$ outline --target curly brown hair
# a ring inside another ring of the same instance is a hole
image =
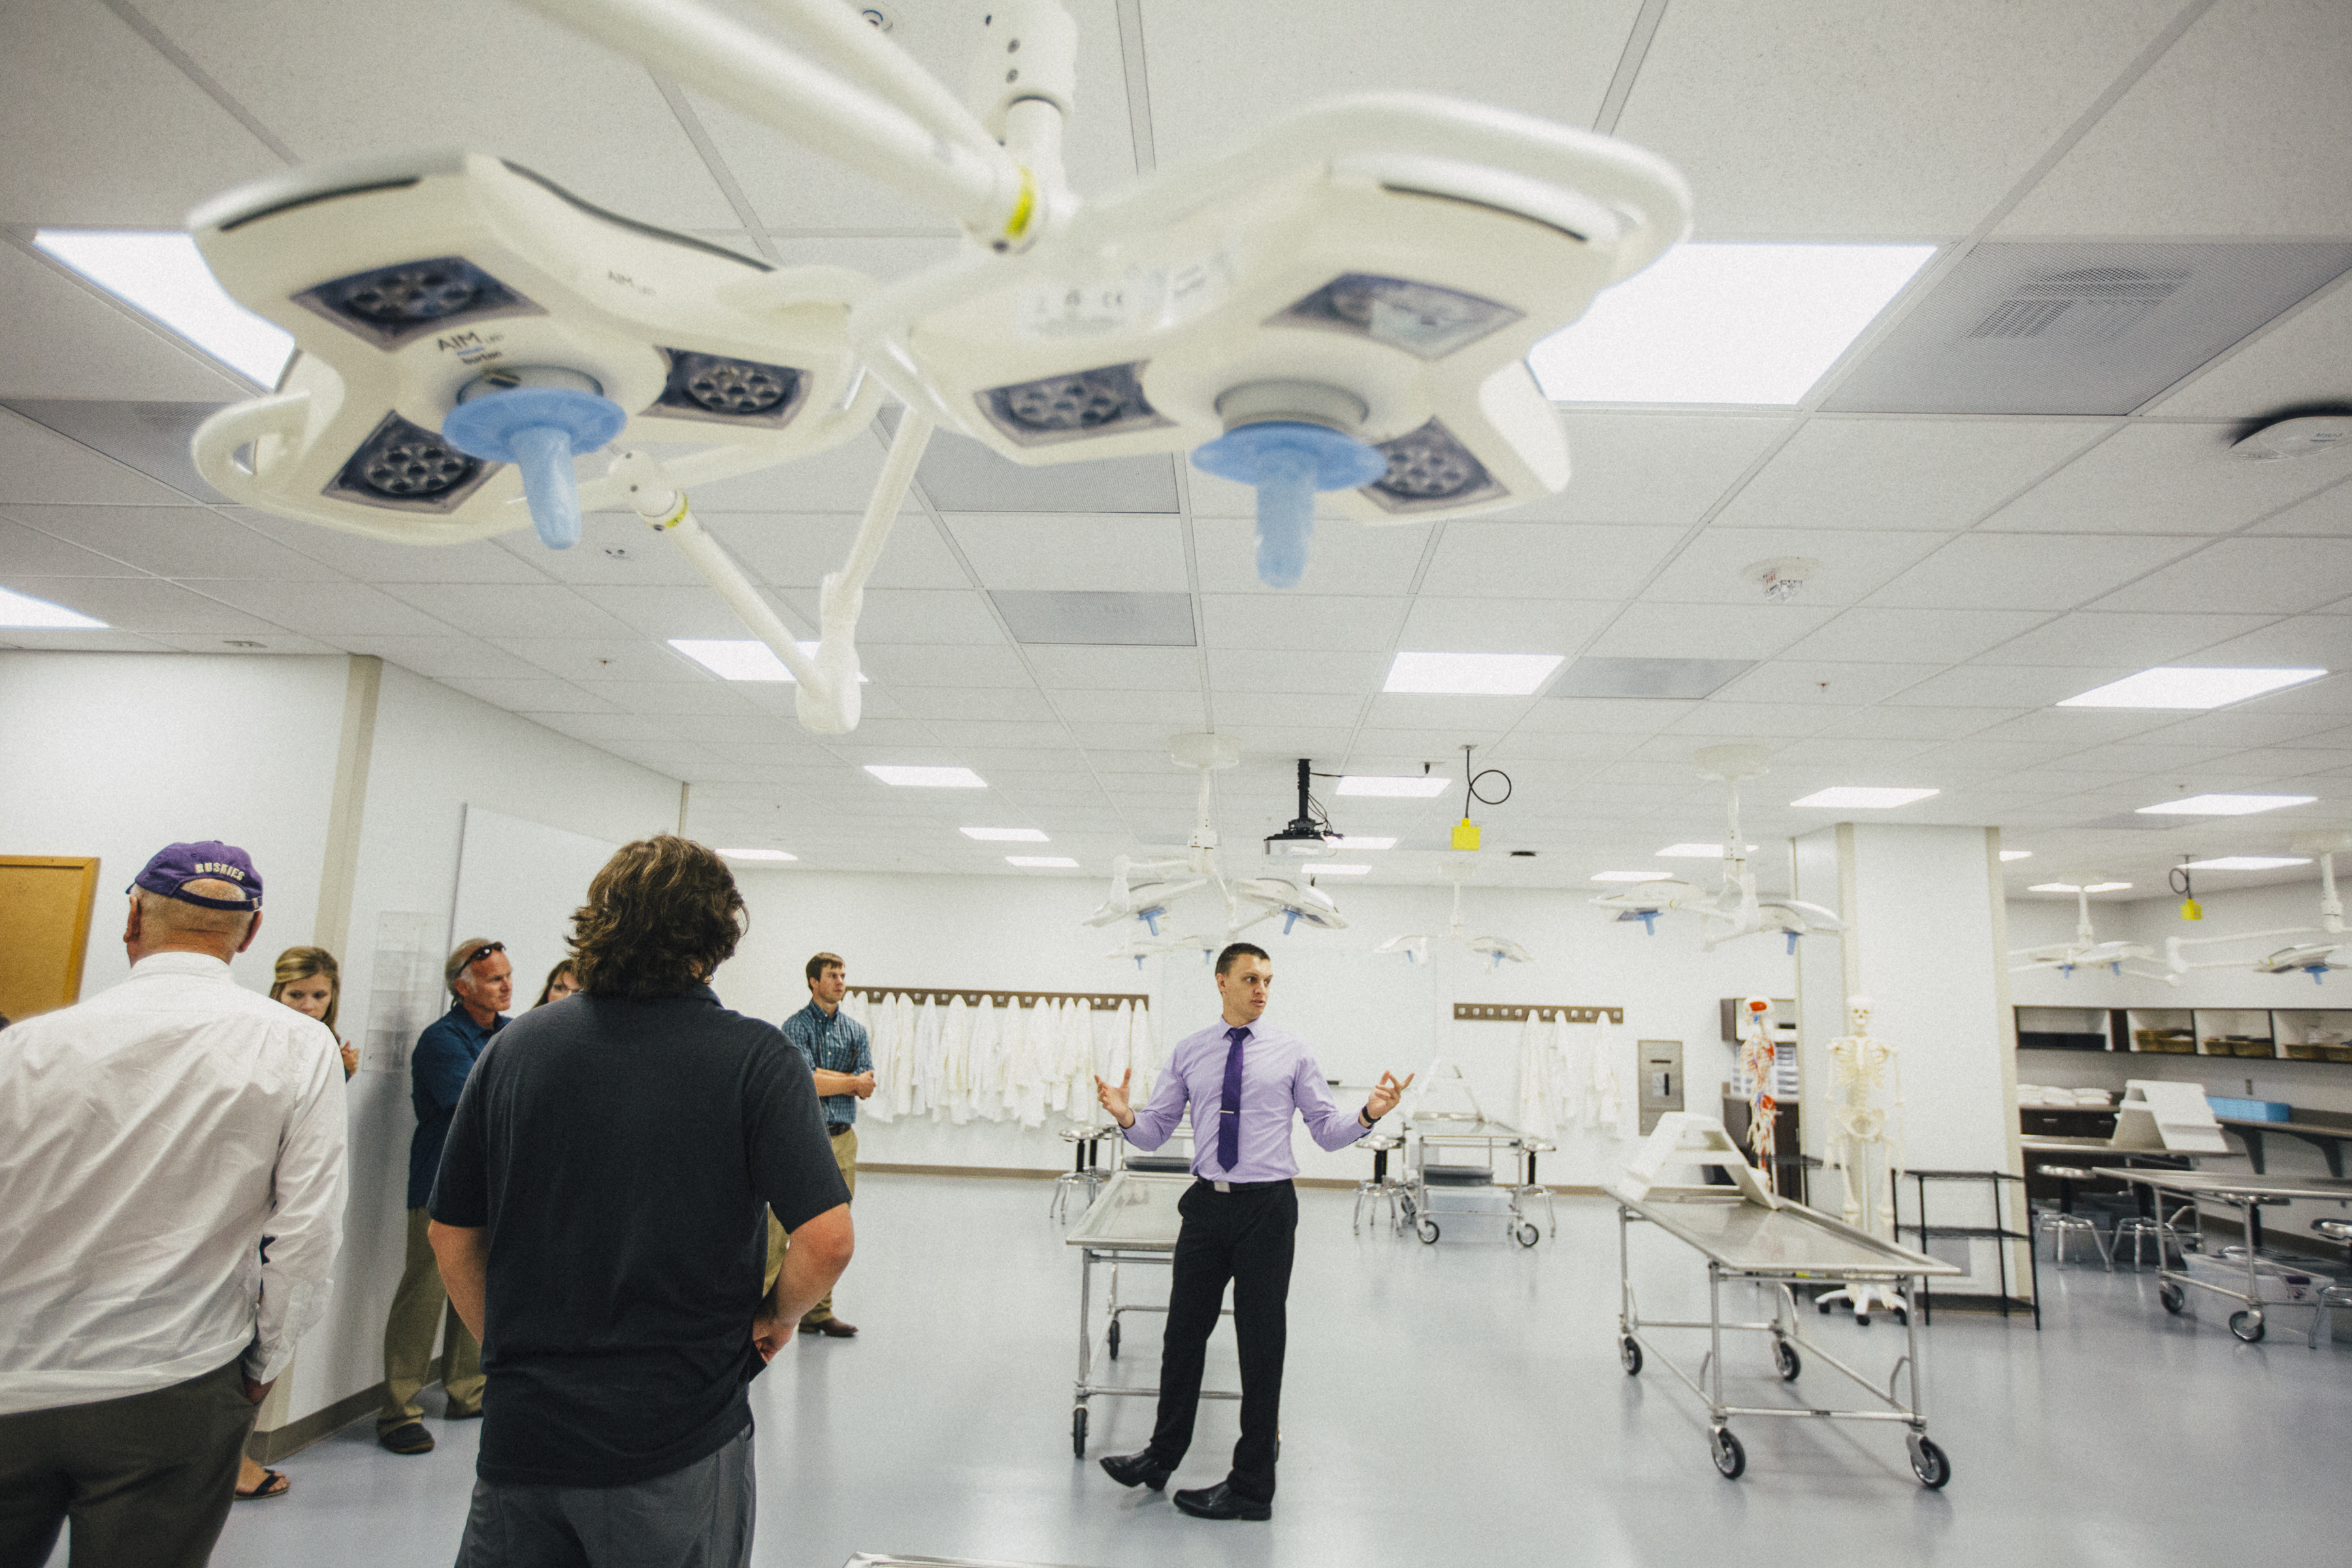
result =
[[[666,833],[624,846],[592,880],[587,903],[574,912],[571,942],[577,982],[587,994],[641,998],[671,994],[702,980],[734,952],[748,923],[745,903],[729,869],[713,849]]]

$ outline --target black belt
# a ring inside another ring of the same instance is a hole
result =
[[[828,1136],[838,1137],[853,1131],[854,1124],[845,1122],[827,1122]]]
[[[1290,1179],[1250,1183],[1223,1181],[1204,1177],[1197,1177],[1199,1182],[1220,1193],[1261,1191],[1293,1185]]]

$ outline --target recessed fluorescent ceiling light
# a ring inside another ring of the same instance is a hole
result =
[[[1634,883],[1664,879],[1670,877],[1670,873],[1654,870],[1646,871],[1605,871],[1593,874],[1591,880],[1597,883],[1614,883],[1619,882]]]
[[[1796,405],[1935,252],[1934,246],[1894,245],[1687,243],[1676,247],[1641,273],[1603,291],[1579,321],[1534,345],[1528,361],[1546,396],[1559,402]]]
[[[1562,656],[1547,654],[1409,652],[1397,652],[1382,690],[1392,693],[1530,695],[1563,661]]]
[[[1440,776],[1343,775],[1335,793],[1340,795],[1421,798],[1433,798],[1445,792],[1451,785],[1451,779]]]
[[[2137,809],[2137,815],[2237,816],[2256,814],[2279,808],[2313,803],[2316,796],[2294,795],[2207,794]]]
[[[2183,869],[2253,871],[2272,869],[2307,865],[2313,863],[2305,857],[2229,856],[2184,863]]]
[[[765,848],[721,848],[717,852],[724,858],[745,860],[795,861],[799,858],[791,853],[778,849]]]
[[[1328,863],[1307,868],[1311,878],[1329,875],[1345,876],[1367,875],[1372,868],[1369,864],[1339,863]]]
[[[1724,855],[1724,847],[1720,844],[1681,843],[1667,847],[1654,853],[1660,858],[1719,858]],[[1745,853],[1753,853],[1759,847],[1752,844],[1746,846]]]
[[[2024,850],[2002,850],[1999,857],[2003,863],[2032,858],[2034,852]]]
[[[866,764],[864,770],[887,784],[909,787],[986,788],[985,782],[971,770],[963,767]]]
[[[796,683],[796,678],[766,643],[756,639],[710,639],[670,638],[668,645],[730,681]],[[796,642],[795,647],[813,659],[821,645],[812,640]],[[861,685],[869,679],[861,673]]]
[[[958,830],[966,837],[976,840],[992,842],[1047,842],[1049,837],[1043,831],[1031,828],[967,827]]]
[[[1382,837],[1326,834],[1326,841],[1335,847],[1353,851],[1388,850],[1393,848],[1398,841],[1395,837]]]
[[[0,627],[50,629],[104,629],[108,624],[55,604],[0,587]]]
[[[214,357],[264,386],[274,386],[293,348],[289,333],[240,305],[223,289],[187,234],[176,232],[42,230],[35,234],[34,246]]]
[[[2128,889],[2133,884],[2124,881],[2106,881],[2082,885],[2057,882],[2032,885],[2029,890],[2046,892],[2076,893],[2096,893]]]
[[[2323,668],[2156,667],[2063,700],[2056,706],[2178,710],[2202,710],[2221,706],[2322,677],[2329,672]]]
[[[1937,789],[1914,789],[1860,786],[1832,786],[1790,803],[1791,806],[1836,809],[1881,809],[1899,806],[1938,794]]]
[[[1009,855],[1004,858],[1007,863],[1016,867],[1051,868],[1075,868],[1079,865],[1076,859],[1068,857]]]

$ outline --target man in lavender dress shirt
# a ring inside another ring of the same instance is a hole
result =
[[[1297,1112],[1319,1147],[1339,1150],[1363,1137],[1411,1084],[1385,1072],[1363,1108],[1345,1112],[1335,1101],[1304,1038],[1261,1023],[1273,973],[1265,950],[1239,942],[1223,949],[1215,966],[1223,1021],[1180,1042],[1150,1101],[1139,1113],[1128,1102],[1129,1076],[1116,1088],[1097,1078],[1098,1099],[1134,1146],[1148,1151],[1162,1145],[1192,1106],[1195,1182],[1179,1203],[1183,1221],[1174,1253],[1155,1431],[1145,1451],[1101,1460],[1103,1469],[1122,1485],[1161,1489],[1188,1449],[1193,1432],[1206,1347],[1230,1279],[1243,1388],[1241,1430],[1228,1479],[1214,1487],[1174,1493],[1178,1509],[1202,1518],[1268,1520],[1274,1494],[1288,1286],[1297,1216],[1290,1119]]]

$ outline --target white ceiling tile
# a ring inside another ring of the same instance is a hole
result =
[[[550,671],[530,660],[472,637],[447,634],[436,637],[374,637],[344,633],[334,639],[343,652],[377,657],[427,679],[543,679]]]
[[[1483,733],[1507,731],[1538,699],[1517,697],[1385,693],[1373,697],[1363,720],[1368,735],[1380,731],[1446,730],[1455,726]]]
[[[2341,536],[2352,533],[2352,481],[2341,481],[2263,520],[2250,531],[2259,534],[2317,535]]]
[[[0,396],[203,402],[224,402],[253,394],[253,384],[149,323],[130,310],[11,245],[0,241]],[[14,143],[9,143],[11,168],[24,162]]]
[[[1912,686],[1885,699],[1889,706],[2027,709],[2048,706],[2134,671],[2129,665],[2088,669],[2071,667],[2051,668],[2005,664],[1970,664],[1959,666]]]
[[[9,410],[0,408],[0,504],[72,504],[184,505],[189,498],[112,459],[95,452]]]
[[[190,583],[208,595],[289,628],[340,645],[345,636],[446,637],[452,635],[453,626],[364,584],[342,582],[291,584],[214,579]]]
[[[402,0],[395,13],[372,5],[320,6],[299,0],[141,0],[142,9],[167,36],[306,160],[341,159],[438,142],[480,148],[530,167],[590,203],[642,222],[680,229],[729,225],[735,216],[645,69],[583,36],[520,6],[482,6],[461,0]],[[463,41],[467,68],[453,72],[426,40]],[[499,83],[496,92],[479,90],[486,79]]]
[[[2352,287],[2338,282],[2284,321],[2212,365],[2185,386],[2147,411],[2163,416],[2244,418],[2299,405],[2335,402],[2342,396],[2342,365],[2352,358]]]
[[[2303,615],[2273,623],[2233,638],[2200,647],[2187,662],[2203,666],[2352,668],[2352,627],[2337,616]]]
[[[106,8],[72,0],[11,0],[7,48],[0,51],[0,142],[10,153],[0,171],[0,207],[13,221],[178,228],[189,206],[227,185],[276,172],[283,165],[246,130]]]
[[[979,645],[1004,638],[984,595],[971,590],[903,589],[867,588],[858,626],[859,645]],[[814,590],[792,589],[776,595],[797,605],[804,624],[815,625],[816,595]]]
[[[376,540],[247,508],[224,508],[221,513],[358,581],[380,584],[401,583],[545,583],[549,578],[533,564],[489,540],[444,545],[411,545]]]
[[[1514,519],[1681,526],[1695,524],[1769,447],[1790,430],[1792,419],[1748,415],[1608,411],[1570,407],[1559,411],[1570,454],[1571,476],[1568,486],[1557,496],[1537,499],[1500,515]]]
[[[1937,547],[1943,536],[1932,531],[1739,528],[1713,525],[1682,549],[1642,594],[1645,600],[1664,603],[1753,605],[1764,598],[1761,587],[1745,574],[1748,567],[1773,559],[1794,558],[1818,560],[1821,567],[1803,579],[1797,599],[1809,606],[1853,605]]]
[[[613,680],[698,684],[717,679],[710,672],[657,640],[641,637],[564,638],[525,637],[493,635],[484,641],[557,678],[592,686]]]
[[[614,586],[585,585],[576,590],[578,596],[631,628],[656,638],[743,639],[752,636],[724,602],[708,587]],[[788,626],[803,637],[814,636],[814,626],[789,595],[772,594],[767,596]],[[485,636],[520,636],[516,629],[490,627]],[[579,635],[596,636],[592,630]]]
[[[2071,752],[2115,741],[2158,728],[2173,720],[2175,716],[2152,710],[2042,708],[1979,731],[1976,738],[1986,742],[2061,745]]]
[[[2289,614],[2308,610],[2352,593],[2352,539],[2243,538],[2221,541],[2095,603],[2103,610],[2159,612],[2171,610]]]
[[[1876,702],[1945,668],[1941,663],[1842,663],[1776,658],[1760,664],[1717,690],[1711,697],[1723,701],[1812,704],[1845,708]]]
[[[284,626],[297,631],[316,629],[257,617],[270,612],[257,605],[253,615],[221,600],[230,595],[213,595],[215,588],[244,585],[203,584],[201,592],[155,578],[102,577],[46,578],[0,571],[0,582],[10,588],[97,618],[112,628],[134,632],[177,633],[265,634]],[[271,599],[278,590],[274,585],[260,594],[236,596]],[[331,592],[341,585],[320,585]]]
[[[1871,707],[1836,720],[1822,731],[1822,735],[1864,739],[1955,740],[1981,731],[2020,715],[2020,710],[2011,709]]]
[[[898,645],[860,646],[863,670],[877,684],[935,687],[1002,688],[1034,688],[1034,682],[1022,653],[998,639],[986,644]],[[1160,649],[1040,649],[1032,651],[1031,658],[1050,654],[1160,653]]]
[[[1283,110],[1326,95],[1391,89],[1448,93],[1578,126],[1595,119],[1639,7],[1638,0],[1602,0],[1601,4],[1530,7],[1502,0],[1459,0],[1438,27],[1416,0],[1354,0],[1341,26],[1318,0],[1144,0],[1142,46],[1148,52],[1155,144],[1162,168],[1206,155]]]
[[[1600,599],[1627,597],[1635,594],[1665,560],[1686,531],[1674,527],[1628,527],[1540,522],[1496,522],[1472,520],[1448,523],[1421,587],[1430,595]]]
[[[1313,595],[1393,596],[1404,594],[1411,586],[1433,525],[1425,523],[1372,525],[1341,518],[1318,519],[1306,570],[1296,590]],[[1194,521],[1195,563],[1202,590],[1208,593],[1276,595],[1293,591],[1266,588],[1257,578],[1255,556],[1255,521],[1249,519],[1200,517]]]
[[[904,716],[919,720],[942,719],[962,721],[1050,720],[1055,712],[1044,696],[1032,688],[919,687],[894,685],[887,689]]]
[[[755,721],[753,711],[735,685],[719,680],[685,686],[673,683],[618,680],[578,685],[578,689],[602,699],[601,709],[641,713],[665,720],[681,714],[734,714],[744,726]]]
[[[862,517],[849,513],[715,513],[701,521],[755,577],[774,586],[813,588],[845,564]],[[971,580],[943,542],[929,516],[909,509],[896,522],[870,581],[874,587],[951,589],[970,587]],[[651,535],[638,525],[652,549]]]
[[[2257,615],[2178,615],[2125,614],[2088,611],[2062,616],[1976,657],[1979,663],[1996,664],[2101,666],[2119,664],[2138,668],[2180,660],[2263,625],[2269,617]]]
[[[242,577],[269,580],[318,582],[341,580],[332,569],[257,531],[202,507],[19,507],[10,508],[10,515],[20,521],[162,577]]]
[[[1724,700],[1719,696],[1696,703],[1694,710],[1676,721],[1671,730],[1675,732],[1702,732],[1760,738],[1798,739],[1818,732],[1841,715],[1841,710],[1819,704]]]
[[[141,576],[150,574],[122,562],[72,542],[52,531],[44,531],[12,521],[0,521],[0,571],[36,576]],[[11,510],[36,516],[53,509],[18,508]]]
[[[1244,691],[1218,693],[1215,705],[1219,728],[1233,724],[1323,729],[1352,729],[1367,710],[1367,697],[1355,695],[1314,695]]]
[[[625,625],[566,585],[542,584],[394,584],[385,591],[460,629],[481,637],[570,638],[624,637]]]
[[[1066,689],[1055,692],[1054,706],[1067,723],[1080,728],[1097,721],[1164,722],[1175,728],[1199,729],[1206,722],[1199,690],[1143,689]]]
[[[174,652],[174,645],[163,639],[178,634],[158,634],[152,637],[120,630],[45,630],[30,628],[0,628],[0,647],[35,651],[111,652]],[[264,637],[283,635],[274,631],[261,634]]]
[[[1791,658],[1838,661],[1888,659],[1920,662],[1925,655],[1955,660],[1966,659],[2040,623],[2045,617],[2037,612],[2000,610],[1854,608],[1840,613],[1835,619],[1787,650]]]
[[[1055,591],[1186,592],[1188,588],[1181,522],[1174,516],[949,513],[943,519],[985,588]]]
[[[1412,651],[1458,652],[1574,653],[1607,622],[1613,606],[1604,602],[1423,595],[1416,597],[1393,641],[1395,647]],[[1392,613],[1383,606],[1369,618],[1372,631]]]
[[[488,543],[521,562],[536,576],[543,575],[562,583],[635,585],[691,585],[704,582],[685,555],[633,513],[604,512],[584,514],[580,542],[566,550],[550,550],[539,541],[535,531],[526,527],[494,537]]]
[[[152,633],[154,639],[177,651],[207,654],[232,654],[239,657],[339,656],[343,650],[320,640],[289,632],[276,630],[257,635],[247,634],[229,638],[218,633]]]
[[[1649,735],[1673,725],[1699,705],[1696,701],[1621,699],[1549,698],[1534,706],[1520,724],[1522,731],[1538,732],[1625,734]]]
[[[2352,450],[2282,462],[2252,462],[2236,457],[2229,450],[2239,433],[2235,426],[2131,424],[1987,519],[1989,527],[2004,532],[2027,531],[2209,534],[2232,530],[2352,474]]]
[[[1675,162],[1693,185],[1700,237],[1856,237],[1961,234],[1969,231],[2176,13],[2170,0],[2107,0],[2039,15],[2031,47],[2021,47],[2013,15],[2001,7],[1951,6],[1895,10],[1864,0],[1830,0],[1800,7],[1760,7],[1731,0],[1675,0],[1660,25],[1616,132]]]
[[[1210,647],[1284,647],[1309,650],[1371,650],[1394,647],[1402,606],[1392,600],[1292,595],[1274,600],[1260,595],[1203,594],[1199,600]]]
[[[2146,733],[2137,740],[2149,743],[2174,743],[2244,747],[2290,746],[2345,731],[2332,716],[2267,711],[2253,703],[2239,708],[2198,715]]]
[[[1286,761],[1304,754],[1323,763],[1335,763],[1348,745],[1349,731],[1343,728],[1304,725],[1236,723],[1230,725],[1221,722],[1219,733],[1230,736],[1244,747],[1246,755]]]
[[[507,679],[442,677],[440,683],[509,711],[608,713],[615,710],[614,704],[568,683],[550,679]]]
[[[2352,48],[2352,13],[2328,0],[2222,0],[2199,19],[2004,219],[2002,236],[2078,234],[2199,237],[2252,234],[2341,235],[2352,232],[2352,92],[2342,67]],[[1987,97],[2021,102],[2008,91]]]
[[[1214,648],[1208,655],[1213,691],[1221,697],[1228,693],[1370,694],[1381,686],[1392,658],[1387,650],[1326,651],[1293,649]]]
[[[862,515],[881,470],[885,447],[870,432],[839,446],[796,458],[790,463],[733,478],[694,486],[690,499],[698,517],[708,520],[720,513],[740,512],[768,514],[800,511]]]
[[[1816,417],[1809,420],[1718,515],[1716,524],[1726,527],[1953,531],[1974,523],[2002,500],[2078,450],[2111,423],[2067,418],[1908,418]]]
[[[1775,656],[1829,622],[1837,611],[1794,603],[1700,607],[1642,603],[1629,605],[1583,653],[1598,657],[1762,659]],[[1833,660],[1861,656],[1806,649],[1810,656]],[[1913,649],[1912,658],[1927,649]]]
[[[2067,609],[2107,593],[2179,557],[2193,545],[2178,535],[2064,534],[2008,534],[1979,531],[1954,540],[1869,596],[1866,604],[1882,607]]]
[[[1082,744],[1093,726],[1081,724],[1067,725],[1053,721],[967,721],[932,720],[921,721],[921,729],[939,743],[959,751],[965,746],[1002,749],[1030,746],[1057,748],[1067,746],[1075,736]]]

